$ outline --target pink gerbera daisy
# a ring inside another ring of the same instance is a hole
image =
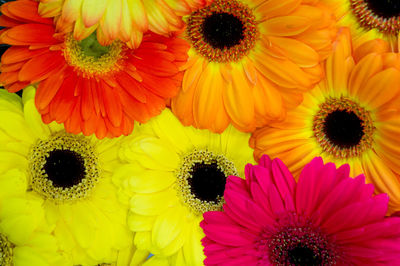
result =
[[[226,202],[223,212],[215,211],[205,213],[201,225],[206,235],[203,242],[207,265],[275,265],[372,265],[381,264],[400,265],[400,217],[385,218],[389,197],[385,194],[373,196],[373,185],[365,183],[363,174],[353,179],[349,177],[349,165],[344,165],[337,169],[333,163],[323,164],[322,158],[316,158],[304,168],[297,184],[285,165],[278,159],[270,160],[268,156],[264,155],[257,166],[248,164],[245,169],[246,181],[233,175],[228,178],[224,195]]]

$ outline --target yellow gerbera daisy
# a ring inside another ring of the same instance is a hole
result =
[[[31,265],[40,266],[63,265],[70,265],[70,262],[62,254],[58,249],[58,244],[55,237],[51,233],[52,227],[47,223],[42,206],[43,200],[37,197],[24,195],[27,188],[27,179],[25,173],[18,169],[12,169],[7,171],[0,173],[0,265],[5,266],[20,266]]]
[[[332,7],[338,20],[339,25],[351,28],[351,33],[353,37],[353,44],[357,47],[364,42],[370,40],[377,38],[380,38],[390,42],[392,51],[398,51],[398,38],[400,31],[400,2],[391,0],[323,0],[321,1]]]
[[[339,165],[349,163],[352,177],[364,173],[368,182],[373,183],[378,192],[389,193],[391,211],[400,210],[400,148],[398,138],[400,131],[400,55],[396,53],[388,53],[389,45],[382,45],[383,40],[376,40],[366,43],[353,52],[351,46],[349,31],[344,29],[337,42],[334,54],[327,59],[326,66],[326,78],[311,91],[304,95],[304,102],[295,109],[289,112],[286,121],[257,130],[251,138],[251,146],[255,148],[255,157],[259,159],[263,153],[280,158],[293,172],[298,174],[301,168],[314,157],[321,156],[325,162],[333,162]]]
[[[195,8],[199,8],[211,0],[101,0],[40,0],[39,11],[40,15],[44,17],[56,17],[58,30],[64,30],[68,31],[73,26],[74,38],[78,40],[83,40],[97,29],[97,38],[102,45],[107,45],[117,38],[125,42],[132,48],[137,48],[142,40],[143,33],[150,30],[161,35],[168,35],[174,31],[181,30],[184,26],[181,16],[189,13]]]
[[[20,169],[28,174],[28,185],[26,191],[26,197],[36,197],[41,199],[46,219],[55,225],[53,233],[60,245],[61,249],[67,253],[74,265],[78,264],[89,265],[112,262],[116,259],[117,251],[127,247],[132,236],[126,225],[127,208],[120,203],[116,194],[116,188],[111,181],[111,172],[118,164],[117,155],[120,139],[111,139],[99,140],[93,137],[86,137],[82,135],[74,135],[66,133],[62,126],[54,122],[47,125],[42,122],[40,116],[35,107],[34,99],[35,87],[28,87],[24,90],[22,99],[16,95],[0,89],[0,173],[14,167]]]
[[[185,36],[192,44],[187,64],[181,68],[185,70],[181,92],[172,101],[172,109],[184,125],[193,125],[198,128],[221,132],[231,123],[241,131],[249,132],[258,127],[266,125],[269,121],[283,119],[287,108],[292,108],[301,102],[302,93],[312,88],[323,76],[320,63],[331,51],[331,43],[336,33],[335,21],[332,13],[318,1],[294,0],[215,0],[212,4],[197,10],[186,18],[187,24]]]
[[[130,213],[128,217],[128,225],[135,233],[135,243],[139,250],[147,250],[167,260],[173,265],[201,265],[204,258],[201,244],[201,240],[204,235],[199,225],[203,212],[211,210],[218,210],[222,208],[226,177],[230,175],[244,176],[243,171],[245,164],[252,161],[252,149],[247,145],[250,134],[242,133],[230,126],[221,134],[212,133],[206,130],[199,130],[192,127],[184,127],[169,110],[165,110],[161,115],[138,127],[132,135],[127,138],[126,143],[121,147],[120,159],[126,164],[115,170],[114,181],[119,184],[125,193],[120,192],[121,199],[130,201]]]

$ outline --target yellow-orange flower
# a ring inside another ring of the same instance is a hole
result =
[[[325,162],[333,162],[338,165],[349,163],[351,170],[350,176],[365,175],[367,181],[374,184],[378,192],[387,193],[390,197],[390,212],[400,210],[400,145],[398,139],[400,132],[400,54],[389,52],[389,45],[382,40],[375,40],[365,43],[356,50],[352,51],[349,31],[344,29],[336,44],[335,53],[326,60],[326,78],[308,93],[304,94],[304,100],[302,104],[288,113],[287,118],[284,122],[275,123],[256,131],[253,135],[250,142],[251,146],[255,148],[255,157],[260,158],[262,154],[280,158],[297,176],[301,168],[314,157],[321,156]]]
[[[97,38],[102,45],[107,45],[117,38],[127,43],[131,48],[138,47],[142,40],[143,33],[150,30],[161,35],[167,35],[174,31],[180,30],[185,26],[180,16],[190,13],[192,9],[201,7],[211,0],[208,0],[119,0],[40,0],[39,13],[45,17],[56,17],[58,29],[67,29],[73,27],[74,34],[74,38],[78,40],[84,39],[97,30]]]
[[[390,43],[392,51],[398,51],[398,38],[400,31],[400,2],[389,0],[321,0],[333,9],[338,21],[338,25],[350,28],[353,40],[353,44],[357,47],[367,41],[377,38],[384,39]]]
[[[286,109],[298,105],[302,98],[302,93],[312,88],[323,76],[319,63],[331,52],[331,42],[336,32],[333,17],[319,1],[291,0],[216,0],[210,5],[197,10],[187,17],[186,37],[193,45],[189,52],[189,59],[184,68],[183,89],[172,101],[172,109],[184,125],[193,125],[202,129],[206,128],[216,132],[221,132],[231,123],[240,130],[248,132],[271,121],[284,118]]]

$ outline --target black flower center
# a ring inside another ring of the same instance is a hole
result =
[[[327,115],[324,122],[324,126],[323,130],[330,142],[337,146],[345,148],[349,148],[358,145],[364,134],[364,129],[363,122],[355,113],[351,111],[341,110],[336,110]]]
[[[85,176],[85,172],[84,161],[81,155],[74,151],[57,149],[56,150],[50,151],[45,163],[44,167],[43,167],[47,175],[47,178],[52,181],[54,187],[58,187],[67,188],[71,187],[80,183]]]
[[[244,37],[244,26],[241,20],[235,16],[231,14],[225,13],[214,13],[209,16],[205,18],[202,27],[202,33],[205,41],[209,43],[213,48],[221,49],[225,48],[229,48],[238,44]]]
[[[193,177],[188,180],[191,188],[191,192],[200,200],[218,202],[218,197],[222,197],[224,193],[226,181],[226,178],[223,172],[218,167],[217,163],[214,162],[210,164],[200,163],[195,163],[192,168],[191,175]]]
[[[300,266],[311,266],[322,265],[322,261],[320,257],[315,255],[313,251],[310,248],[301,246],[296,246],[296,247],[288,251],[288,254],[289,260],[293,265]]]
[[[400,16],[400,1],[398,0],[365,0],[367,4],[369,9],[375,14],[381,17],[385,18],[389,18],[393,17]]]

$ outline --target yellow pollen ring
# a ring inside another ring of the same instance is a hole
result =
[[[124,47],[123,43],[119,41],[115,41],[106,48],[108,48],[108,52],[98,58],[91,56],[86,55],[79,44],[79,41],[75,40],[71,33],[65,37],[65,47],[63,50],[63,54],[68,65],[72,66],[77,73],[82,76],[86,78],[92,78],[98,76],[102,76],[112,72],[119,71],[122,67],[119,61],[125,57],[124,52]]]
[[[319,106],[319,110],[315,116],[313,122],[313,130],[315,138],[324,151],[337,158],[345,158],[358,157],[365,151],[372,147],[373,139],[373,135],[375,128],[369,111],[366,110],[353,101],[345,97],[341,97],[339,98],[329,98]],[[363,132],[364,133],[361,139],[357,145],[350,147],[340,147],[331,142],[324,132],[324,125],[326,117],[331,113],[338,110],[343,111],[354,112],[362,122]]]
[[[233,163],[224,156],[215,154],[213,152],[206,150],[195,150],[182,158],[182,164],[176,175],[177,179],[176,188],[179,197],[182,201],[184,205],[188,207],[194,214],[201,215],[205,212],[210,211],[217,211],[222,210],[222,206],[224,202],[223,196],[219,196],[216,201],[206,201],[198,199],[192,192],[189,181],[192,177],[191,173],[194,166],[197,163],[209,164],[216,163],[220,171],[227,177],[231,175],[237,176],[238,173]]]
[[[2,234],[0,232],[0,265],[5,266],[12,266],[13,264],[13,249],[14,245]]]
[[[29,158],[29,175],[31,179],[31,183],[32,189],[46,199],[50,199],[56,203],[62,203],[71,202],[83,199],[89,196],[92,190],[98,181],[100,174],[95,148],[85,136],[69,134],[62,131],[53,134],[52,136],[47,139],[38,141],[32,148]],[[85,176],[80,182],[80,183],[67,188],[59,187],[55,187],[52,181],[48,179],[48,176],[44,169],[45,164],[50,152],[56,150],[69,150],[77,153],[81,155],[84,162]]]

